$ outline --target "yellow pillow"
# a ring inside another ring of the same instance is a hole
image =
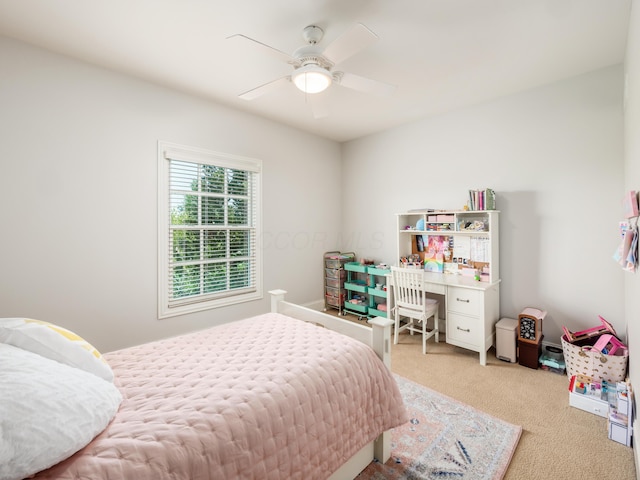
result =
[[[12,345],[62,363],[84,370],[108,381],[113,381],[113,372],[100,353],[94,346],[73,332],[62,327],[44,321],[22,318],[0,318],[0,342]]]

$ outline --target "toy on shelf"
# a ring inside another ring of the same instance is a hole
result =
[[[600,315],[598,318],[602,324],[582,331],[574,332],[569,331],[565,326],[562,327],[567,341],[570,343],[576,343],[591,339],[595,337],[598,337],[604,334],[608,334],[617,335],[612,326]]]
[[[600,336],[596,343],[594,344],[592,348],[605,354],[612,355],[623,355],[625,352],[627,347],[614,336],[610,334],[606,334]]]

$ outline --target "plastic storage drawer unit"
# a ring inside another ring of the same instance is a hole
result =
[[[503,318],[498,322],[496,324],[496,357],[501,360],[513,363],[517,362],[516,345],[516,341],[518,322],[517,320],[508,318]]]

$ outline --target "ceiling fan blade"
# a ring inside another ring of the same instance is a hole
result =
[[[307,101],[310,105],[314,118],[317,119],[325,118],[329,116],[329,110],[323,94],[306,94]]]
[[[375,95],[386,96],[392,94],[395,90],[397,86],[390,84],[374,80],[353,74],[349,73],[342,73],[338,83],[344,87]]]
[[[226,38],[229,39],[234,39],[234,38],[246,40],[253,42],[252,44],[259,47],[262,51],[275,58],[282,61],[287,62],[291,62],[295,60],[292,56],[282,51],[268,45],[264,43],[254,39],[243,34],[235,34]]]
[[[326,47],[322,54],[336,65],[376,42],[379,37],[367,27],[361,23],[357,23]]]
[[[252,100],[272,91],[284,84],[290,81],[290,76],[285,76],[269,82],[254,88],[243,93],[238,96],[245,100]]]

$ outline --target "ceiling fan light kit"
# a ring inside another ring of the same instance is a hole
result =
[[[299,90],[310,94],[319,93],[327,89],[332,84],[332,75],[325,69],[316,65],[306,65],[295,70],[291,77],[293,82]]]

